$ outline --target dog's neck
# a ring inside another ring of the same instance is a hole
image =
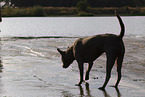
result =
[[[73,46],[72,46],[68,48],[66,52],[67,59],[68,58],[69,58],[73,60],[75,60],[73,53]]]

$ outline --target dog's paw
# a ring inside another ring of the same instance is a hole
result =
[[[105,91],[105,88],[104,87],[100,87],[97,89],[104,91]]]
[[[81,86],[81,84],[75,84],[75,86]]]
[[[112,87],[116,87],[113,85],[109,86]]]
[[[82,83],[86,81],[83,81],[85,80],[81,81],[77,84],[74,85],[76,86],[81,86]]]
[[[116,86],[112,85],[110,87],[118,88],[118,86],[114,85]]]
[[[75,84],[75,86],[81,86],[82,82],[77,83],[79,84]]]

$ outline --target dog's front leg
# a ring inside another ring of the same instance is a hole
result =
[[[90,62],[88,66],[88,68],[86,72],[85,80],[89,80],[89,74],[93,65],[93,62]]]
[[[76,83],[76,86],[80,86],[82,84],[83,80],[84,67],[84,66],[83,62],[78,62],[78,65],[80,73],[80,81],[77,85]]]

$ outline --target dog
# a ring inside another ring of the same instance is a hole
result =
[[[78,66],[80,73],[80,82],[75,86],[80,86],[84,80],[83,81],[84,65],[82,64],[87,63],[88,63],[88,68],[86,72],[85,80],[89,80],[89,74],[91,69],[93,65],[93,61],[95,61],[99,56],[105,52],[106,54],[107,59],[106,68],[106,78],[104,83],[102,87],[101,87],[98,89],[104,90],[111,76],[111,71],[115,63],[116,63],[117,68],[117,72],[118,76],[117,81],[114,87],[116,87],[117,88],[119,83],[121,79],[121,70],[124,56],[125,52],[125,47],[122,39],[124,35],[125,31],[125,27],[123,22],[121,18],[117,13],[115,10],[115,15],[116,15],[120,25],[121,29],[121,31],[119,35],[109,34],[102,34],[89,37],[81,38],[77,39],[66,51],[63,51],[58,48],[57,49],[57,50],[61,55],[62,60],[63,64],[63,68],[68,68],[73,61],[76,60],[78,64]]]

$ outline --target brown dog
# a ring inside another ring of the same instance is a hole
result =
[[[105,34],[97,35],[89,37],[81,38],[75,41],[74,44],[65,51],[59,50],[61,49],[57,49],[58,51],[62,56],[63,68],[65,68],[69,67],[71,63],[75,60],[77,61],[80,72],[80,82],[76,85],[79,86],[82,84],[83,80],[84,67],[83,64],[85,63],[89,63],[88,68],[86,72],[85,80],[89,80],[89,73],[93,65],[93,61],[97,59],[101,54],[105,52],[107,57],[106,74],[106,78],[103,86],[98,89],[104,90],[111,76],[111,71],[113,66],[116,60],[117,66],[117,68],[118,78],[116,83],[115,86],[117,88],[119,83],[121,79],[121,69],[124,56],[125,50],[124,44],[122,39],[124,35],[125,29],[124,25],[122,21],[122,20],[119,15],[115,12],[115,14],[117,17],[119,21],[121,28],[121,30],[120,35],[109,34]]]

